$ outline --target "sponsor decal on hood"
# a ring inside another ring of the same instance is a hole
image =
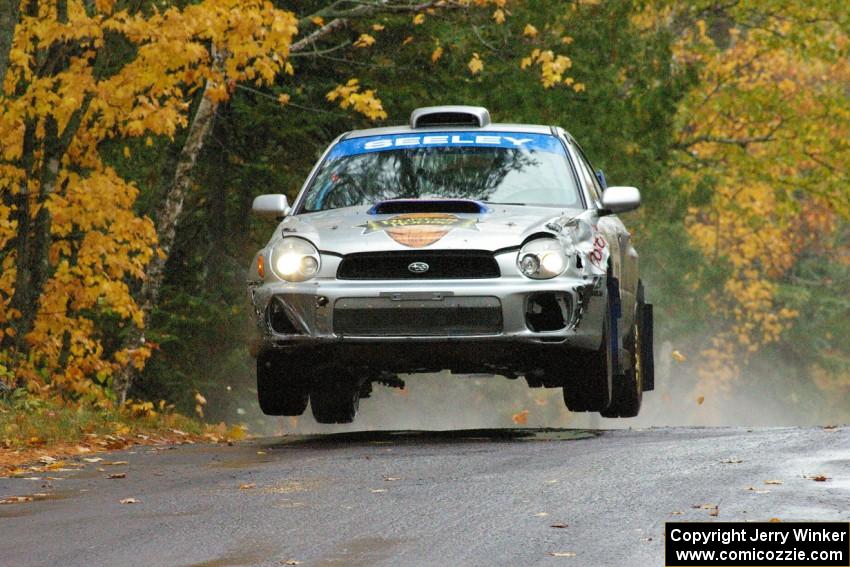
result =
[[[455,215],[446,213],[411,213],[397,215],[387,219],[369,221],[364,225],[359,225],[365,228],[363,234],[382,231],[395,241],[405,246],[413,248],[422,248],[437,242],[454,229],[477,230],[478,218],[460,218]]]

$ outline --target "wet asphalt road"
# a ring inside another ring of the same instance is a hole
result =
[[[102,455],[107,461],[129,461],[126,465],[89,464],[77,471],[42,473],[62,480],[0,479],[0,498],[42,492],[49,496],[39,501],[0,505],[0,566],[205,566],[282,565],[291,560],[305,566],[394,565],[446,565],[643,566],[662,565],[664,521],[672,520],[850,520],[850,427],[831,432],[820,428],[746,429],[659,429],[636,431],[527,430],[518,429],[447,432],[374,432],[264,439],[227,446],[138,447],[136,451]],[[821,473],[832,479],[819,483],[804,477]],[[703,505],[718,505],[719,514],[714,518]],[[112,472],[126,472],[126,479],[106,479]],[[137,498],[141,503],[121,504],[123,498]]]

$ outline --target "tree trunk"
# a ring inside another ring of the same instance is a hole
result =
[[[189,128],[187,137],[179,157],[174,176],[156,220],[156,229],[158,240],[158,250],[146,268],[145,275],[139,297],[145,325],[149,324],[152,313],[156,306],[164,277],[165,267],[174,242],[179,219],[191,181],[191,174],[198,157],[212,128],[218,104],[207,95],[211,85],[208,81]],[[114,377],[113,388],[121,404],[126,401],[127,394],[139,371],[132,365],[127,365]],[[140,349],[146,341],[144,329],[132,325],[123,347],[131,351]]]
[[[0,86],[5,77],[8,67],[9,56],[14,36],[14,31],[18,20],[20,0],[0,0]]]
[[[27,174],[15,198],[17,208],[16,219],[15,258],[16,274],[13,294],[9,304],[10,309],[21,314],[9,323],[15,330],[14,343],[15,351],[26,356],[30,348],[25,338],[33,328],[38,310],[40,295],[50,275],[49,252],[52,241],[52,220],[47,204],[55,190],[62,160],[79,128],[91,102],[89,93],[72,115],[62,133],[54,116],[50,114],[44,117],[44,135],[39,145],[35,135],[37,117],[25,119],[22,154],[15,164]],[[35,58],[40,74],[53,75],[68,64],[68,57],[63,46],[53,43],[45,49],[36,49]],[[18,3],[13,7],[4,3],[0,31],[0,49],[5,49],[0,58],[0,84],[8,67],[7,41],[11,45],[18,16]],[[56,20],[61,23],[67,23],[68,9],[67,0],[57,0],[56,5]],[[31,18],[38,15],[38,1],[32,0],[24,5],[24,14]],[[37,194],[31,195],[28,184],[33,179],[37,180]]]

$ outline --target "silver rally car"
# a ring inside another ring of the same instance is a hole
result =
[[[653,389],[652,314],[640,280],[637,253],[618,214],[638,208],[641,194],[635,187],[607,187],[602,173],[594,170],[574,139],[560,127],[493,123],[486,108],[447,106],[416,109],[408,126],[351,131],[337,138],[324,153],[291,206],[283,194],[260,195],[253,202],[254,213],[280,221],[267,245],[257,253],[249,271],[248,285],[258,332],[256,343],[258,398],[262,411],[270,415],[301,415],[309,403],[319,423],[352,422],[361,398],[368,398],[374,384],[403,388],[399,375],[448,370],[455,374],[496,374],[512,379],[524,377],[530,387],[561,388],[569,410],[598,412],[607,417],[637,416],[644,391]]]

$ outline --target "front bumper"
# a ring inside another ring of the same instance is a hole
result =
[[[321,278],[299,283],[267,282],[249,288],[258,330],[254,349],[315,345],[371,343],[406,343],[451,342],[554,344],[592,351],[600,346],[606,299],[605,276],[560,277],[544,281],[513,277],[472,280],[358,281]],[[340,331],[341,310],[356,307],[361,315],[372,306],[387,313],[408,313],[413,317],[430,309],[436,311],[478,306],[500,310],[499,326],[493,324],[486,332],[466,326],[411,332],[386,328],[360,334]],[[562,329],[534,330],[527,317],[531,305],[542,294],[556,294],[567,299],[569,312]],[[279,318],[281,311],[286,315],[286,325],[273,325],[270,314],[274,308]]]

